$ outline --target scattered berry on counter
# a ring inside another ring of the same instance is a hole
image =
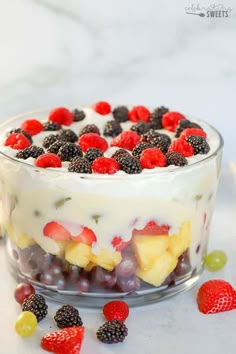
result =
[[[148,131],[149,130],[149,126],[146,122],[142,121],[138,121],[137,123],[132,125],[130,129],[131,131],[135,131],[138,135],[142,135]]]
[[[93,172],[101,174],[113,174],[117,172],[120,168],[120,166],[118,162],[115,159],[101,156],[103,157],[99,157],[94,160],[91,167],[92,167]]]
[[[141,106],[134,106],[129,112],[128,116],[130,121],[135,122],[141,121],[148,122],[150,118],[150,112],[145,106],[139,105]]]
[[[33,294],[31,295],[25,299],[22,305],[22,311],[29,311],[33,313],[36,317],[38,322],[45,318],[48,312],[48,306],[45,301],[45,298],[40,294]]]
[[[177,166],[184,166],[188,164],[187,160],[183,154],[176,152],[172,151],[174,152],[168,152],[166,155],[166,166],[174,165]]]
[[[205,268],[212,272],[218,271],[224,267],[227,261],[227,256],[224,251],[219,250],[215,250],[206,255],[204,262]]]
[[[104,156],[103,155],[103,151],[99,150],[101,149],[95,148],[89,148],[84,155],[84,159],[85,158],[91,163],[98,157]]]
[[[88,149],[93,147],[101,150],[104,152],[107,150],[108,146],[108,144],[106,140],[102,137],[95,133],[88,133],[86,134],[82,134],[84,135],[80,136],[78,142],[83,152],[86,152]]]
[[[206,154],[210,151],[210,147],[208,143],[204,137],[200,136],[196,136],[192,135],[193,136],[188,136],[186,139],[187,143],[188,143],[192,146],[194,151],[194,155],[199,154]]]
[[[39,134],[40,132],[44,130],[44,126],[43,125],[39,120],[33,119],[30,119],[23,121],[20,127],[20,128],[28,133],[32,136]]]
[[[90,162],[87,159],[83,158],[74,158],[70,163],[68,167],[68,171],[70,172],[83,173],[88,173],[88,174],[92,173],[92,170]]]
[[[44,154],[39,156],[35,161],[35,166],[37,166],[43,168],[60,168],[62,164],[60,159],[56,154],[50,153],[46,153]]]
[[[38,322],[36,317],[35,314],[29,311],[23,311],[18,317],[15,324],[15,331],[18,332],[16,333],[22,337],[29,337],[33,335],[34,334],[37,327]]]
[[[164,114],[162,118],[162,124],[165,129],[171,132],[174,132],[176,129],[178,125],[180,120],[182,120],[186,119],[185,116],[178,112],[174,112],[172,111]]]
[[[140,137],[136,132],[132,131],[124,131],[121,133],[112,140],[110,145],[113,146],[115,146],[132,151],[137,144],[139,143],[141,138]]]
[[[177,138],[179,139],[174,140],[169,147],[168,152],[168,153],[173,152],[177,152],[185,156],[185,157],[189,157],[193,155],[194,155],[194,150],[192,146],[186,141],[183,139]]]
[[[66,108],[62,107],[59,107],[54,109],[49,113],[48,120],[51,121],[56,122],[61,125],[65,125],[67,126],[71,125],[74,119],[74,117],[72,113]]]
[[[47,149],[47,152],[57,154],[61,146],[63,146],[65,142],[62,140],[56,140],[55,142],[50,145]]]
[[[61,160],[62,161],[71,161],[72,159],[73,158],[78,157],[82,157],[83,155],[82,151],[79,145],[73,144],[75,143],[66,142],[60,147],[57,155]]]
[[[14,133],[22,133],[30,142],[32,145],[33,141],[32,136],[28,133],[20,128],[17,128],[13,129],[10,131],[9,132],[7,135],[8,136]]]
[[[59,140],[59,137],[58,136],[54,134],[51,134],[47,136],[43,139],[42,146],[47,149],[55,142]]]
[[[126,173],[129,174],[138,174],[142,172],[142,168],[140,163],[139,160],[132,156],[127,154],[121,154],[120,156],[116,158],[120,166],[120,169]]]
[[[78,122],[84,120],[84,119],[86,116],[83,110],[74,109],[71,113],[73,114],[73,120],[74,122]]]
[[[77,134],[72,130],[70,129],[61,129],[59,130],[57,135],[59,139],[64,141],[67,142],[73,143],[77,142],[78,138]]]
[[[128,330],[126,326],[122,321],[114,320],[113,321],[109,321],[105,322],[102,326],[100,326],[96,334],[98,339],[103,343],[112,344],[123,342],[128,334]]]
[[[20,304],[22,304],[26,298],[35,293],[35,290],[33,286],[29,283],[19,283],[16,288],[14,292],[14,297],[16,301]]]
[[[61,328],[77,326],[81,326],[84,324],[83,323],[79,314],[79,312],[77,309],[70,305],[63,305],[62,307],[57,310],[55,315],[54,318],[55,321],[58,327]]]
[[[35,145],[31,145],[31,146],[17,152],[16,157],[16,158],[21,159],[28,159],[30,157],[36,158],[43,154],[44,154],[44,149],[40,147]]]
[[[189,136],[196,136],[194,135],[205,137],[203,138],[207,138],[207,134],[206,133],[203,129],[199,128],[187,128],[185,129],[184,129],[180,135],[180,138],[186,139]]]
[[[11,147],[13,149],[20,150],[30,146],[31,144],[30,140],[24,135],[26,134],[20,133],[13,133],[7,137],[4,145],[7,146]]]
[[[133,150],[132,151],[132,155],[135,157],[140,158],[140,156],[142,152],[143,151],[149,148],[155,147],[150,143],[146,142],[142,142],[138,144],[137,144]]]
[[[100,135],[100,131],[98,127],[94,124],[88,124],[84,126],[79,133],[79,136],[82,136],[84,134],[91,133],[95,133],[99,135]]]
[[[105,136],[114,137],[121,133],[122,132],[122,128],[119,122],[115,120],[109,120],[111,121],[107,121],[104,127],[103,134]]]
[[[155,129],[162,129],[163,127],[162,123],[162,119],[163,115],[169,111],[169,109],[163,106],[161,106],[153,110],[150,117],[150,123],[154,123]]]
[[[103,308],[103,313],[105,317],[108,321],[118,320],[123,322],[128,318],[129,314],[129,308],[128,304],[124,301],[120,300],[114,300],[105,304]]]
[[[183,130],[185,130],[187,128],[197,128],[201,129],[201,126],[199,124],[192,122],[187,119],[182,119],[184,120],[180,120],[176,129],[175,136],[175,137],[179,137]]]
[[[129,115],[128,117],[129,112],[128,108],[125,106],[119,106],[115,108],[114,107],[113,113],[112,111],[114,119],[120,123],[128,121],[129,117]]]
[[[96,103],[92,106],[94,110],[98,113],[102,115],[106,115],[110,113],[111,111],[111,107],[109,103],[104,101],[100,101]]]
[[[44,131],[57,131],[61,129],[61,125],[59,123],[55,122],[48,121],[44,123],[43,122]]]
[[[231,310],[236,309],[236,293],[234,289],[231,284],[226,281],[222,280],[209,280],[202,284],[199,289],[197,295],[197,302],[199,311],[205,314],[213,314],[217,313]]]
[[[156,167],[162,167],[166,166],[166,158],[162,151],[160,149],[156,148],[149,148],[141,152],[140,161],[142,168],[152,169]]]

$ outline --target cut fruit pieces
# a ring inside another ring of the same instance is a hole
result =
[[[97,255],[93,254],[92,257],[91,261],[97,265],[109,271],[112,271],[116,265],[120,263],[122,259],[121,253],[116,251],[114,252],[112,252],[106,249],[102,249]]]
[[[92,256],[91,247],[83,243],[79,242],[75,242],[71,241],[66,247],[65,252],[65,259],[70,263],[78,266],[83,268],[87,266],[88,265],[90,261]]]
[[[168,249],[171,254],[178,258],[190,245],[191,229],[191,227],[190,222],[187,221],[182,223],[179,233],[177,235],[169,236],[169,244]]]

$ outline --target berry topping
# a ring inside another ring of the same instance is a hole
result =
[[[192,122],[187,119],[182,119],[184,120],[180,120],[177,127],[176,131],[175,136],[178,137],[180,136],[181,132],[187,128],[197,128],[201,129],[201,126],[196,123]]]
[[[111,107],[109,103],[104,101],[99,101],[101,102],[98,102],[93,105],[93,109],[98,113],[102,115],[106,115],[110,113],[111,111]]]
[[[118,159],[122,156],[120,155],[124,155],[131,156],[129,152],[126,150],[121,148],[121,149],[116,150],[112,155],[111,157],[116,160],[118,161]]]
[[[124,322],[128,317],[129,313],[129,307],[126,302],[125,302],[121,300],[114,300],[105,304],[103,308],[103,313],[105,318],[109,321],[117,320],[120,321]]]
[[[154,137],[151,139],[151,143],[157,148],[161,150],[164,154],[167,152],[169,147],[171,143],[171,140],[169,136],[165,134],[159,134],[158,136]]]
[[[212,314],[231,310],[236,309],[236,293],[234,289],[231,284],[223,280],[209,280],[202,284],[199,289],[197,295],[197,302],[199,311],[205,314]]]
[[[43,231],[44,236],[51,238],[55,240],[69,240],[71,236],[70,232],[62,225],[57,222],[53,221],[51,221],[44,226]]]
[[[61,125],[56,122],[46,121],[48,122],[43,123],[44,131],[57,131],[61,129]]]
[[[93,172],[103,174],[113,174],[117,172],[120,168],[120,166],[118,162],[115,159],[106,157],[99,157],[95,159],[92,164],[92,168]]]
[[[4,145],[7,146],[11,147],[13,149],[20,150],[29,147],[31,144],[30,140],[22,133],[13,133],[7,137]]]
[[[84,334],[84,326],[78,326],[76,327],[70,327],[61,329],[55,332],[50,333],[44,336],[41,340],[41,346],[44,350],[58,354],[80,354],[80,350],[83,342]]]
[[[21,133],[29,140],[32,145],[33,141],[33,140],[31,135],[25,131],[19,128],[15,128],[17,129],[13,129],[6,135],[8,136],[14,133]]]
[[[104,152],[107,150],[108,146],[108,144],[106,140],[95,133],[89,133],[85,134],[84,133],[81,137],[80,135],[78,142],[81,147],[82,151],[85,152],[90,148],[97,148]]]
[[[146,107],[142,106],[134,106],[129,112],[128,116],[130,121],[135,122],[141,121],[148,122],[150,118],[150,112]]]
[[[162,119],[163,115],[169,111],[169,109],[163,106],[156,108],[151,114],[150,119],[150,123],[154,123],[155,125],[155,129],[162,129],[163,127],[162,123]]]
[[[133,157],[129,154],[121,154],[120,156],[116,158],[120,166],[120,169],[126,173],[129,174],[138,174],[142,172],[142,168],[140,163],[139,160]]]
[[[59,139],[64,141],[73,143],[77,142],[78,138],[78,137],[74,131],[70,129],[63,129],[59,130],[59,131],[57,135]]]
[[[74,143],[66,142],[68,143],[63,143],[65,144],[61,146],[58,152],[58,156],[61,160],[62,161],[70,161],[75,157],[82,157],[83,155],[83,154],[79,145],[75,145]]]
[[[119,122],[115,120],[109,120],[111,121],[107,121],[104,127],[103,135],[106,136],[114,137],[121,133],[122,132],[122,128]]]
[[[55,142],[60,139],[59,138],[58,136],[54,134],[49,134],[51,135],[46,136],[43,140],[42,146],[47,149],[48,148]]]
[[[52,153],[57,154],[59,150],[65,143],[63,140],[56,140],[55,142],[50,145],[49,146],[47,149],[48,152]]]
[[[204,264],[207,269],[212,272],[218,271],[224,267],[227,261],[227,257],[224,251],[218,250],[216,250],[211,252],[205,257]]]
[[[187,143],[189,143],[192,147],[194,151],[194,155],[199,154],[206,154],[210,151],[210,147],[205,138],[201,136],[197,136],[191,135],[193,136],[188,136],[186,139]]]
[[[179,166],[184,166],[188,163],[186,158],[180,153],[176,152],[172,151],[174,152],[168,152],[166,155],[166,166],[172,165]]]
[[[119,122],[121,123],[124,122],[128,121],[129,117],[128,116],[129,111],[127,107],[125,106],[119,106],[115,108],[112,113],[113,113],[114,119]]]
[[[128,334],[128,330],[126,326],[122,321],[114,320],[112,321],[105,322],[102,326],[100,326],[96,334],[98,339],[103,343],[112,344],[120,342],[123,342],[125,338]]]
[[[14,292],[14,297],[16,301],[20,304],[22,304],[26,298],[35,293],[35,290],[33,286],[29,283],[19,283],[16,288]]]
[[[115,146],[132,151],[136,145],[140,142],[140,137],[136,132],[132,131],[124,131],[114,138],[113,139],[111,142],[111,146]]]
[[[179,139],[181,138],[174,140],[169,147],[168,152],[168,153],[173,152],[177,152],[185,156],[186,157],[190,157],[190,156],[194,155],[194,150],[193,148],[188,142],[183,139]]]
[[[131,131],[135,131],[138,135],[142,135],[149,130],[149,126],[146,122],[140,121],[136,123],[137,124],[132,125],[130,129]]]
[[[22,305],[22,311],[29,311],[33,313],[36,317],[38,322],[45,318],[48,312],[48,307],[45,301],[45,298],[40,294],[33,294],[31,295],[25,299]]]
[[[156,167],[162,167],[166,166],[166,158],[160,149],[156,148],[149,148],[141,152],[140,161],[142,168],[152,169]]]
[[[23,121],[20,128],[28,133],[32,136],[36,135],[42,131],[44,130],[44,128],[43,124],[39,121],[35,119],[30,119]]]
[[[54,109],[49,113],[48,120],[51,121],[56,122],[61,125],[65,125],[67,126],[71,125],[74,119],[74,117],[72,113],[66,108],[62,107],[59,107]]]
[[[55,154],[51,153],[46,153],[44,154],[39,156],[35,161],[35,165],[42,168],[57,168],[61,167],[61,161],[59,157]]]
[[[71,113],[73,114],[73,118],[74,122],[76,122],[84,120],[85,116],[86,116],[83,110],[74,109]]]
[[[189,136],[195,135],[197,136],[201,136],[205,138],[207,137],[207,135],[205,131],[203,129],[199,128],[188,128],[184,129],[180,135],[180,138],[184,138],[185,139]]]
[[[142,143],[143,142],[147,142],[150,143],[154,145],[156,141],[160,136],[161,134],[155,130],[154,129],[150,129],[150,130],[143,134],[141,138]]]
[[[99,135],[100,135],[100,131],[98,127],[94,124],[88,124],[84,126],[81,130],[79,134],[79,136],[82,136],[84,134],[91,133],[95,133]]]
[[[22,337],[29,337],[33,335],[34,334],[37,327],[38,322],[36,317],[32,312],[28,311],[23,311],[18,317],[15,324],[15,330],[19,336],[20,335]]]
[[[142,142],[138,144],[137,144],[135,148],[133,149],[132,154],[135,157],[140,158],[141,153],[146,149],[151,148],[154,146],[150,143],[146,142]]]
[[[186,119],[185,116],[180,113],[176,112],[168,112],[164,114],[162,118],[162,124],[165,129],[172,132],[176,129],[178,125],[180,120]]]
[[[81,233],[75,236],[71,236],[72,240],[75,241],[83,243],[91,246],[91,245],[97,241],[96,235],[95,234],[92,230],[87,227],[83,227]]]
[[[84,324],[83,323],[79,314],[79,312],[77,309],[70,305],[63,305],[62,307],[58,309],[54,317],[55,322],[56,322],[58,327],[61,328],[78,326],[82,326]]]
[[[103,152],[99,149],[95,148],[89,148],[84,155],[84,159],[85,158],[91,163],[98,157],[99,157],[103,156]]]
[[[112,240],[111,245],[112,243],[112,245],[115,249],[116,251],[120,251],[124,249],[130,244],[131,240],[129,241],[123,241],[122,237],[120,236],[115,236]]]
[[[134,229],[134,232],[132,232],[136,235],[166,235],[169,233],[170,227],[169,225],[164,224],[160,225],[156,222],[153,220],[147,223],[144,228],[140,230]]]
[[[44,154],[44,149],[40,147],[33,145],[31,145],[31,146],[17,152],[16,157],[17,158],[22,159],[26,159],[30,157],[35,158],[39,157],[40,155]]]
[[[75,158],[74,160],[73,158],[68,167],[68,171],[70,172],[83,173],[92,173],[92,170],[90,162],[87,159],[83,158]]]

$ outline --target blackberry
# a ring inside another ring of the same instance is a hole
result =
[[[89,148],[86,152],[84,156],[84,158],[85,158],[91,163],[98,157],[99,157],[103,156],[103,152],[100,149],[96,148]]]
[[[75,145],[74,143],[67,142],[63,145],[61,146],[57,154],[63,162],[64,161],[70,161],[72,158],[77,157],[81,157],[83,156],[82,151],[79,145]]]
[[[83,323],[79,314],[79,312],[77,309],[70,305],[63,305],[62,307],[58,309],[55,316],[54,315],[54,319],[56,322],[58,327],[61,328],[77,326],[81,326],[84,324]]]
[[[154,129],[150,129],[148,132],[144,133],[141,137],[141,141],[144,142],[152,143],[154,138],[159,137],[161,134],[155,130]]]
[[[57,135],[59,139],[64,141],[74,143],[78,141],[78,137],[74,131],[70,129],[63,129],[59,130],[59,131]]]
[[[81,173],[85,173],[89,174],[92,173],[91,165],[89,161],[87,159],[83,158],[74,158],[70,163],[68,167],[68,171],[71,172]]]
[[[102,326],[100,326],[96,334],[97,337],[101,342],[109,344],[115,344],[113,343],[123,342],[125,338],[128,334],[128,330],[126,326],[122,321],[116,320],[111,320],[113,321],[109,321],[105,322]]]
[[[162,116],[169,111],[169,109],[163,106],[161,106],[157,108],[151,113],[150,120],[150,122],[155,124],[155,128],[153,129],[161,129],[163,128],[162,121]]]
[[[126,106],[119,106],[115,108],[112,113],[113,113],[114,119],[120,123],[123,122],[128,121],[129,118],[128,117],[129,110],[128,109]]]
[[[175,137],[179,137],[183,130],[185,130],[187,128],[197,128],[202,129],[200,125],[196,123],[190,121],[186,119],[181,119],[179,122],[178,127],[177,125]]]
[[[32,136],[27,132],[24,130],[20,128],[16,128],[14,129],[13,129],[7,134],[8,136],[14,133],[22,133],[31,143],[32,145],[33,141]]]
[[[61,129],[61,125],[59,123],[50,121],[46,121],[48,122],[43,123],[44,129],[44,131],[56,131]]]
[[[180,166],[184,166],[188,164],[187,160],[184,155],[181,154],[176,152],[171,152],[166,154],[166,164],[167,166],[171,165]]]
[[[38,322],[45,318],[48,312],[47,309],[48,309],[48,305],[46,304],[45,299],[41,294],[33,294],[31,295],[25,299],[22,305],[22,311],[29,311],[33,313],[36,317]]]
[[[59,150],[61,147],[62,146],[66,143],[65,142],[60,140],[56,140],[53,144],[51,144],[47,150],[48,152],[52,153],[57,154]]]
[[[193,147],[194,151],[194,155],[199,154],[206,154],[210,151],[210,147],[205,138],[201,136],[197,136],[191,135],[193,136],[188,136],[186,139],[187,142]]]
[[[122,132],[122,128],[119,122],[115,120],[110,120],[112,121],[107,121],[104,127],[103,135],[106,136],[114,137],[121,133]]]
[[[19,151],[16,155],[16,158],[26,159],[30,157],[36,158],[43,154],[44,154],[44,149],[35,145],[31,145],[31,146]]]
[[[82,121],[85,117],[86,116],[84,112],[84,111],[76,109],[75,109],[72,111],[74,122]]]
[[[43,139],[43,141],[42,146],[47,149],[51,145],[56,141],[59,140],[57,135],[51,134],[47,136]]]
[[[117,150],[111,155],[111,159],[112,158],[118,161],[119,157],[121,157],[121,155],[126,155],[131,156],[129,152],[126,150],[121,148]]]
[[[126,173],[129,174],[138,174],[142,172],[142,168],[140,163],[138,159],[135,158],[130,155],[124,154],[121,155],[121,156],[116,159],[116,160],[120,165],[120,169]]]
[[[142,121],[140,121],[135,124],[131,126],[130,130],[135,131],[137,134],[142,135],[149,130],[148,128],[148,124]]]
[[[94,124],[88,124],[84,126],[81,130],[79,134],[79,136],[82,136],[84,134],[91,133],[95,133],[99,135],[100,135],[100,131],[98,127]]]
[[[154,146],[155,147],[159,149],[165,154],[168,150],[169,147],[171,143],[171,140],[169,136],[165,134],[159,134],[159,136],[153,137],[151,141]]]
[[[138,144],[137,144],[133,150],[132,151],[132,155],[135,157],[139,158],[143,150],[148,149],[146,148],[151,148],[154,146],[150,143],[146,142],[142,142]]]

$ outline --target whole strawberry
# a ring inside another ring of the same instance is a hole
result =
[[[113,300],[104,305],[103,309],[103,313],[105,317],[108,321],[118,320],[124,322],[127,318],[129,314],[129,307],[126,302],[119,300]]]
[[[236,309],[236,292],[232,286],[227,282],[223,280],[210,280],[201,285],[198,291],[197,298],[197,302],[199,311],[205,314],[212,314],[231,310]]]

